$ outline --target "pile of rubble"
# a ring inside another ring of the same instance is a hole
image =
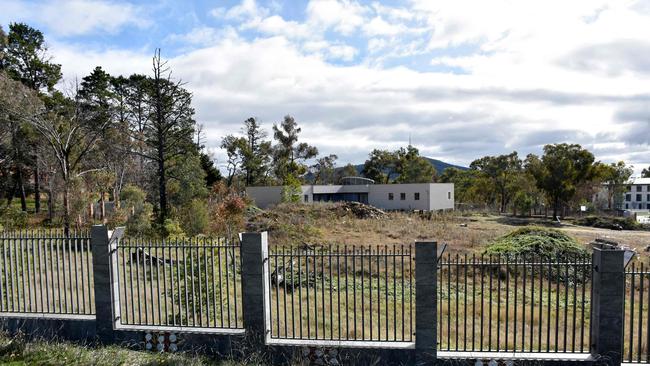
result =
[[[387,216],[386,212],[382,210],[372,206],[363,204],[358,202],[351,202],[341,202],[337,204],[334,208],[334,210],[347,214],[351,214],[360,219],[379,219],[384,218]]]

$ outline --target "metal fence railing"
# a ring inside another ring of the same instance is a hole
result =
[[[279,339],[410,342],[414,339],[414,253],[410,245],[389,247],[339,246],[316,248],[273,248],[269,254],[270,290],[269,298],[271,317],[271,338]]]
[[[240,245],[227,242],[222,239],[201,239],[168,240],[164,242],[138,239],[121,239],[117,246],[117,279],[119,284],[120,322],[121,326],[162,326],[200,328],[222,328],[235,329],[243,327],[241,297]]]
[[[583,353],[589,352],[590,337],[591,289],[591,258],[577,257],[562,261],[541,258],[529,259],[494,256],[471,256],[445,255],[438,264],[438,331],[439,351],[507,351],[530,352],[560,352]]]
[[[646,363],[650,361],[650,269],[642,263],[639,265],[632,263],[625,273],[624,309],[623,342],[623,360],[626,362],[641,362]]]
[[[95,314],[92,262],[89,233],[85,232],[74,233],[67,236],[60,230],[43,231],[0,232],[0,312],[7,313],[75,314],[90,315]]]

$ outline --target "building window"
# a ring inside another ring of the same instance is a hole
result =
[[[627,202],[625,205],[626,210],[627,209],[629,209],[629,205]]]
[[[638,186],[636,186],[636,190],[637,192],[641,192],[642,190],[642,186],[640,185]]]
[[[451,200],[451,192],[448,192],[448,199]]]
[[[414,200],[419,200],[420,198],[420,194],[421,193],[417,192],[415,193],[414,194]]]
[[[631,194],[626,194],[625,199],[627,201],[631,201]]]
[[[393,199],[394,201],[394,194],[392,193],[388,193],[388,199],[392,201]]]
[[[308,195],[304,195],[304,202],[308,202],[309,200],[309,196]]]
[[[646,201],[650,202],[650,194],[647,194],[647,196]]]
[[[642,196],[641,194],[637,194],[636,197],[636,201],[638,202],[642,201]]]
[[[649,185],[647,186],[646,187],[646,191],[650,192],[650,185]]]
[[[400,193],[400,200],[405,200],[406,198],[406,193]]]
[[[650,203],[646,203],[648,204],[646,206],[649,211],[650,209]]]

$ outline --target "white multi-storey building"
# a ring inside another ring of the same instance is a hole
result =
[[[624,196],[623,209],[637,211],[635,210],[646,211],[650,210],[650,178],[632,178],[628,184],[626,192]]]

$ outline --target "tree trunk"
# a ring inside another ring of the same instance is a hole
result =
[[[26,194],[24,182],[22,172],[19,168],[18,171],[18,186],[20,195],[21,203],[21,210],[25,212],[27,211]]]
[[[39,214],[41,205],[40,204],[40,180],[39,157],[37,153],[35,156],[34,181],[35,212]]]
[[[51,223],[54,217],[54,207],[53,192],[51,187],[48,193],[48,199],[47,203],[48,207],[48,219]]]
[[[116,183],[113,188],[113,200],[115,209],[119,209],[121,206],[119,198],[119,193],[117,187],[117,183]]]
[[[159,182],[159,194],[160,216],[160,222],[163,223],[167,217],[167,206],[166,183],[166,171],[164,162],[163,157],[163,151],[162,146],[159,150],[159,160],[158,164]]]
[[[553,219],[556,220],[558,219],[557,211],[558,211],[559,202],[559,198],[556,197],[554,200],[553,209]]]
[[[67,178],[65,179],[64,180],[64,193],[63,197],[64,217],[64,232],[66,236],[68,236],[70,231],[70,220],[69,197],[69,190]]]
[[[100,219],[102,223],[105,223],[105,216],[106,218],[105,211],[105,192],[101,192],[100,197]]]

